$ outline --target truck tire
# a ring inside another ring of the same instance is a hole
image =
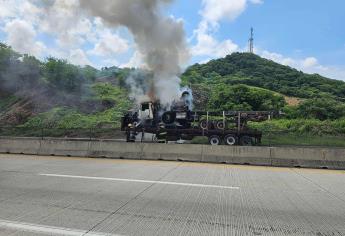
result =
[[[249,136],[245,135],[246,136],[242,136],[240,139],[240,144],[244,146],[253,146],[254,144],[253,138]]]
[[[238,139],[236,139],[238,138],[234,135],[228,134],[230,135],[226,135],[224,138],[224,143],[227,145],[232,146],[236,144],[237,144]]]
[[[162,116],[162,120],[164,124],[171,124],[175,122],[176,117],[176,113],[172,112],[165,112]]]
[[[203,129],[208,129],[209,124],[208,124],[207,120],[201,120],[199,124],[200,128]]]
[[[221,121],[216,121],[216,124],[215,125],[218,130],[224,130],[225,128],[225,122]]]
[[[211,136],[209,138],[209,143],[212,145],[220,145],[221,143],[221,138],[219,136],[215,135]]]
[[[216,127],[215,126],[212,121],[202,120],[199,122],[199,127],[202,129],[204,129],[212,130]]]

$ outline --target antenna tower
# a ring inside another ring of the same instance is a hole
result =
[[[254,53],[254,30],[252,26],[251,31],[251,36],[249,40],[249,51],[250,53]]]

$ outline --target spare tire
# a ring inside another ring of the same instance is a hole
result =
[[[200,128],[205,130],[206,129],[211,130],[215,129],[215,125],[212,121],[202,120],[199,122],[199,126]]]
[[[208,124],[207,120],[201,120],[199,123],[200,128],[203,129],[208,129],[209,124]]]
[[[218,130],[224,130],[225,128],[225,122],[223,121],[216,121],[216,125],[215,125]]]
[[[169,112],[165,112],[162,116],[162,120],[164,124],[171,124],[175,122],[176,117],[176,113],[175,112],[167,111]]]

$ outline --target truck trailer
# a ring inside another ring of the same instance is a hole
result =
[[[163,142],[183,140],[191,140],[195,137],[203,136],[208,138],[209,144],[214,145],[259,145],[261,142],[262,132],[248,127],[248,122],[260,122],[271,119],[278,114],[273,111],[225,111],[219,112],[197,111],[192,111],[188,96],[188,92],[184,92],[179,101],[173,103],[169,110],[164,110],[159,102],[144,102],[140,104],[139,109],[128,112],[122,119],[121,126],[121,130],[125,132],[127,142],[135,142],[141,133],[141,142],[146,134],[152,134],[152,141],[158,141]]]

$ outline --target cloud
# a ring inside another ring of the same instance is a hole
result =
[[[0,30],[5,33],[6,42],[19,52],[32,54],[41,59],[47,56],[53,56],[66,59],[79,65],[90,64],[89,56],[98,56],[102,57],[98,62],[113,61],[117,55],[128,51],[130,47],[127,40],[121,37],[115,32],[107,26],[97,17],[91,17],[82,10],[79,5],[79,0],[49,0],[45,1],[35,0],[0,0]],[[43,37],[45,41],[49,43],[49,50],[39,39]],[[93,48],[87,51],[86,48]]]
[[[192,46],[192,52],[193,56],[203,56],[210,60],[218,57],[222,57],[235,51],[239,51],[240,50],[239,46],[230,39],[226,39],[222,41],[217,40],[213,35],[219,30],[219,22],[223,20],[233,21],[241,15],[246,9],[249,4],[263,4],[264,0],[202,0],[202,9],[200,12],[202,19],[199,24],[197,29],[194,32],[194,37],[196,40],[196,44]],[[314,57],[296,58],[287,57],[281,54],[255,48],[255,52],[262,57],[269,59],[281,64],[289,66],[308,73],[316,73],[331,78],[341,80],[345,80],[345,66],[326,66],[319,63],[318,59]]]
[[[305,58],[302,62],[302,66],[305,68],[310,68],[318,65],[319,64],[317,59],[314,57],[307,57],[309,58]]]
[[[194,37],[196,40],[196,44],[192,48],[192,56],[204,56],[208,58],[222,57],[226,55],[234,52],[239,50],[239,46],[230,39],[226,39],[222,41],[218,40],[212,35],[217,32],[219,28],[219,22],[223,20],[233,21],[242,14],[245,10],[248,4],[248,2],[254,4],[260,4],[264,2],[261,0],[202,0],[202,9],[200,12],[202,19],[199,24],[197,29],[194,32]]]
[[[93,65],[93,64],[88,58],[84,51],[81,49],[75,49],[70,51],[69,60],[71,63],[82,66],[89,65]]]
[[[6,24],[4,28],[4,32],[7,33],[7,37],[6,42],[10,45],[16,50],[21,53],[25,53],[40,57],[46,48],[42,42],[36,41],[36,32],[33,26],[27,22],[19,19],[14,19],[16,20],[11,21]]]
[[[206,56],[214,58],[219,57],[223,57],[236,51],[239,49],[239,46],[232,42],[230,39],[219,42],[219,41],[209,34],[205,32],[201,31],[202,32],[197,32],[197,45],[193,46],[191,51],[193,56]]]
[[[241,14],[242,14],[246,7],[247,1],[245,0],[203,0],[202,2],[203,8],[201,12],[202,18],[203,16],[203,21],[205,21],[212,24],[213,25],[218,24],[218,21],[225,19],[231,20],[231,21],[235,19]]]
[[[263,4],[263,0],[250,0],[248,1],[254,4]]]
[[[144,59],[142,54],[137,50],[135,50],[132,56],[127,63],[120,65],[120,67],[125,68],[142,68],[147,66],[145,65],[144,64]]]
[[[111,55],[127,52],[129,49],[129,45],[127,40],[122,38],[116,34],[112,34],[109,30],[105,30],[99,37],[98,42],[97,42],[92,50],[88,51],[88,53],[92,55],[103,56],[113,56]]]
[[[63,48],[77,48],[83,44],[88,37],[88,36],[92,31],[92,24],[89,19],[83,16],[79,8],[79,0],[54,0],[52,1],[47,1],[46,5],[40,6],[39,18],[39,22],[37,24],[41,31],[47,33],[56,37],[56,41],[59,46]]]
[[[271,60],[276,62],[302,71],[306,73],[315,74],[319,74],[326,77],[339,80],[345,80],[345,66],[333,66],[323,65],[319,63],[318,59],[314,57],[298,58],[294,58],[283,56],[282,54],[271,52],[264,50],[256,49],[256,53],[264,58]]]

